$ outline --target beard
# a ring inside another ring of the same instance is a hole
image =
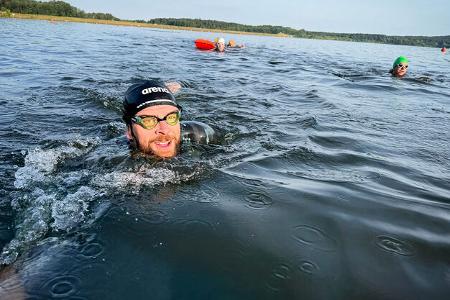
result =
[[[179,153],[180,145],[180,138],[170,134],[165,135],[159,135],[154,138],[147,141],[146,142],[142,142],[136,138],[136,142],[135,144],[136,148],[140,150],[142,153],[162,158],[171,158],[175,156]],[[163,144],[168,146],[161,147],[157,144]]]

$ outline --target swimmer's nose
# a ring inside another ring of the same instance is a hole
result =
[[[169,129],[169,125],[165,122],[167,121],[162,121],[158,122],[158,123],[156,127],[156,133],[161,134],[167,134],[167,133]]]

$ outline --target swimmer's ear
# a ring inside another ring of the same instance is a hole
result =
[[[125,134],[129,142],[133,141],[133,135],[131,131],[131,126],[129,125],[127,125],[127,129]]]

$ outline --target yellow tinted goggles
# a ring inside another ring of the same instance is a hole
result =
[[[168,114],[162,118],[160,118],[156,116],[135,116],[131,118],[132,122],[133,122],[141,126],[146,129],[151,129],[155,127],[159,122],[164,121],[168,124],[172,126],[176,125],[179,122],[180,118],[180,113],[181,112],[177,111],[176,112],[172,112]]]

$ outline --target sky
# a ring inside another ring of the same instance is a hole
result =
[[[450,35],[450,0],[444,0],[280,0],[224,0],[220,1],[208,0],[63,0],[86,12],[98,12],[109,13],[121,19],[134,20],[148,20],[154,18],[195,18],[215,20],[251,25],[277,25],[312,31],[351,33],[368,33],[394,35]]]

